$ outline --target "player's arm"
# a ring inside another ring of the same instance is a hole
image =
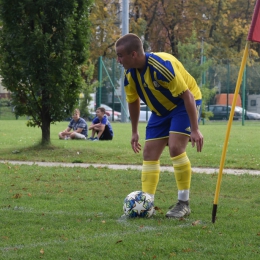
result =
[[[92,123],[91,124],[88,129],[88,130],[92,130],[93,129],[95,125]]]
[[[132,127],[132,134],[131,145],[134,152],[137,153],[141,150],[141,146],[139,142],[138,124],[139,120],[140,110],[140,102],[139,97],[137,100],[131,103],[128,103],[129,110],[131,123]]]
[[[83,130],[83,128],[77,128],[77,129],[73,131],[76,133],[81,133]]]
[[[69,128],[68,126],[62,133],[66,134],[70,132],[71,130],[70,126]]]
[[[184,101],[185,107],[189,117],[191,130],[191,134],[190,137],[193,148],[196,143],[197,151],[200,152],[201,152],[203,145],[203,137],[199,130],[198,123],[197,111],[195,102],[194,98],[192,94],[189,90],[187,90],[180,96]]]

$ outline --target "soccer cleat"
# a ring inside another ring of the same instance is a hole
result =
[[[96,137],[91,140],[93,141],[98,141],[100,140]]]
[[[179,200],[176,205],[171,205],[173,206],[169,207],[170,210],[166,213],[166,217],[171,218],[181,218],[190,215],[191,211],[189,205],[189,201],[183,201]]]
[[[86,139],[92,141],[95,139],[93,137],[89,137],[89,138]]]

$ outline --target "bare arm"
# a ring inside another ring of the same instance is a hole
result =
[[[197,151],[197,152],[201,152],[202,151],[203,143],[203,137],[200,131],[199,130],[198,123],[198,119],[196,106],[194,98],[192,94],[189,90],[186,90],[181,96],[181,97],[184,101],[185,107],[189,117],[191,128],[191,133],[190,137],[193,148],[194,147],[196,143]]]
[[[94,130],[98,131],[98,133],[97,138],[99,139],[103,133],[105,129],[105,126],[107,125],[99,123],[95,124],[92,123],[90,127],[89,126],[89,130]]]
[[[92,123],[88,129],[89,130],[91,130],[96,126]]]
[[[102,128],[102,124],[100,123],[94,124],[92,123],[89,128],[89,130],[95,129],[96,130],[100,130],[101,126]],[[103,125],[103,127],[104,126],[106,125]]]
[[[61,133],[68,134],[70,134],[71,129],[72,128],[68,127]]]
[[[81,133],[83,130],[83,128],[76,128],[78,129],[73,132],[77,133]]]
[[[138,154],[141,149],[141,146],[139,142],[138,124],[139,120],[140,110],[140,101],[138,98],[135,102],[131,103],[128,104],[130,116],[132,128],[132,132],[131,145],[134,152]]]

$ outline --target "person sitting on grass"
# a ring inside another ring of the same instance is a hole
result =
[[[69,124],[67,128],[63,131],[59,133],[59,139],[86,139],[88,130],[86,121],[82,118],[80,117],[80,113],[79,109],[75,109],[73,114],[72,119]],[[71,131],[72,130],[74,131]]]
[[[113,138],[113,132],[112,127],[105,113],[105,108],[101,107],[98,107],[96,111],[96,116],[93,120],[91,126],[90,124],[89,130],[92,130],[92,134],[90,138],[87,139],[93,141],[104,140],[112,140]],[[98,136],[94,137],[96,133],[97,135]]]

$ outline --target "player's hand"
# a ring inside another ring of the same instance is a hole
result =
[[[192,146],[193,148],[196,144],[197,150],[197,152],[201,152],[203,147],[203,136],[199,130],[195,131],[192,131],[190,136],[191,144],[192,142]]]
[[[137,132],[136,134],[132,134],[131,144],[132,148],[135,153],[139,153],[141,150],[141,144],[139,142],[139,135]]]

